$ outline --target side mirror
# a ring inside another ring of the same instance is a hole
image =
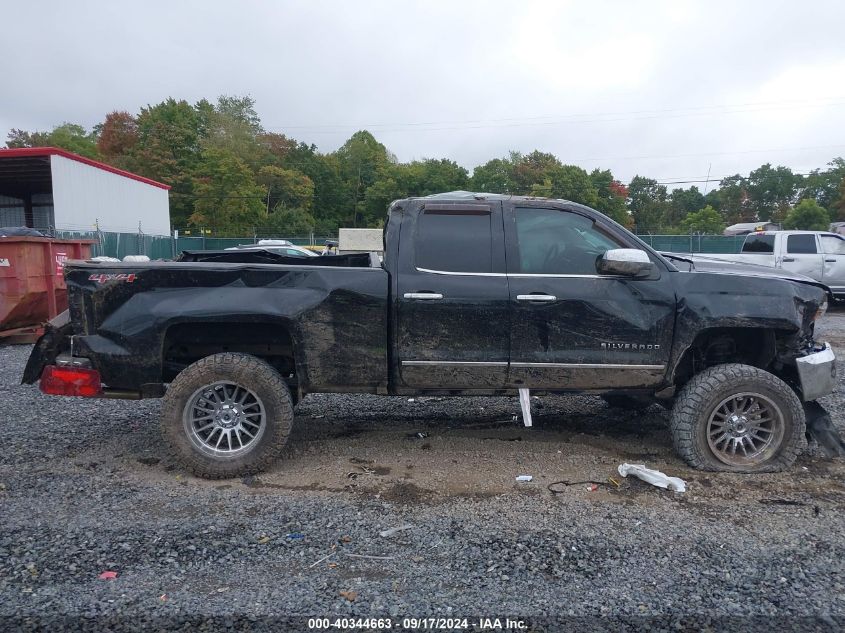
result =
[[[655,266],[643,250],[622,248],[620,249],[611,249],[605,252],[597,261],[597,270],[599,274],[608,275],[618,275],[632,277],[646,277],[653,271]]]

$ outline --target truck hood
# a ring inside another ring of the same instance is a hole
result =
[[[732,262],[719,259],[709,258],[705,255],[696,254],[692,257],[688,254],[668,253],[661,253],[666,256],[671,256],[672,263],[683,272],[697,273],[695,272],[741,275],[742,276],[781,279],[812,285],[828,291],[827,286],[807,276],[781,269],[766,266],[736,262]],[[678,257],[682,257],[692,264],[676,259]]]

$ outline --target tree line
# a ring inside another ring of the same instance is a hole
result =
[[[745,176],[738,174],[722,179],[706,194],[696,186],[670,189],[654,179],[638,175],[625,185],[608,170],[596,169],[589,172],[578,166],[563,164],[555,155],[536,150],[527,154],[513,152],[475,167],[472,173],[452,160],[433,158],[402,163],[367,130],[357,131],[335,152],[320,153],[315,146],[263,128],[252,97],[220,96],[215,103],[204,99],[194,104],[171,98],[133,113],[114,111],[90,131],[77,124],[65,123],[48,132],[13,129],[8,134],[7,147],[57,146],[170,185],[171,224],[175,228],[202,228],[219,236],[336,234],[338,227],[381,227],[388,203],[398,198],[461,190],[561,198],[588,205],[639,233],[720,233],[725,226],[739,222],[778,222],[786,228],[826,230],[830,222],[845,220],[845,160],[836,157],[827,166],[803,175],[783,166],[762,165]]]

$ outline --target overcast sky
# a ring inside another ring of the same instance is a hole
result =
[[[66,120],[91,127],[112,110],[136,111],[171,96],[193,102],[222,94],[253,95],[264,126],[331,152],[357,129],[369,129],[401,160],[448,157],[469,168],[510,151],[541,149],[588,170],[601,165],[626,181],[638,173],[664,180],[690,180],[747,171],[767,161],[804,172],[845,154],[845,1],[672,2],[391,1],[159,2],[74,1],[2,2],[0,129],[48,130]]]

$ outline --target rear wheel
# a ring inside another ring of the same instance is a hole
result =
[[[255,473],[266,468],[280,455],[292,428],[293,406],[289,390],[279,373],[263,360],[246,354],[222,353],[201,359],[183,370],[170,385],[163,400],[162,427],[164,435],[180,462],[195,475],[208,478],[223,478]]]
[[[774,375],[755,367],[738,364],[729,364],[712,367],[694,376],[678,394],[670,419],[674,447],[679,455],[692,466],[699,469],[738,472],[775,472],[789,468],[806,445],[804,411],[798,398],[789,386]]]

